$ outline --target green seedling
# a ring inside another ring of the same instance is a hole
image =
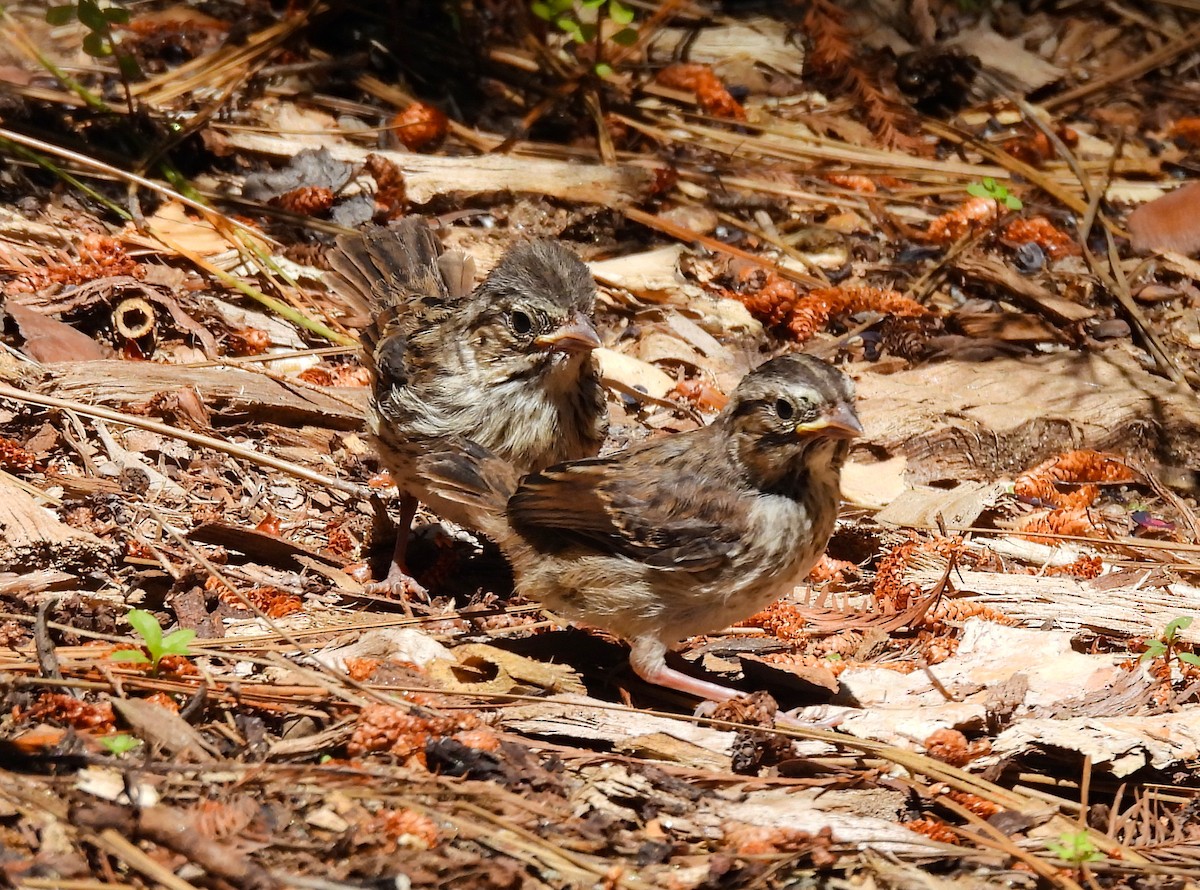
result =
[[[1020,199],[1010,193],[1006,187],[990,177],[986,177],[980,182],[970,184],[967,188],[968,194],[977,197],[990,198],[1010,210],[1018,210],[1022,208],[1023,204]]]
[[[131,626],[142,638],[145,648],[149,653],[149,657],[139,649],[121,650],[111,653],[110,658],[115,661],[139,664],[150,664],[153,672],[157,672],[161,659],[168,655],[187,656],[191,654],[188,645],[197,633],[191,629],[179,629],[164,637],[160,626],[152,614],[144,610],[134,609],[128,613],[127,618]]]
[[[1146,648],[1139,657],[1139,662],[1144,662],[1162,658],[1169,664],[1172,658],[1189,665],[1200,667],[1200,656],[1189,652],[1179,651],[1180,640],[1179,631],[1187,628],[1193,623],[1193,616],[1181,616],[1168,623],[1163,632],[1159,637],[1147,640]]]
[[[602,20],[607,17],[622,27],[606,39],[620,46],[632,46],[638,39],[637,29],[632,26],[634,12],[618,0],[532,0],[530,10],[536,17],[552,24],[578,44],[596,42],[599,57],[599,38]],[[612,66],[602,60],[597,61],[593,71],[602,77],[613,74]]]
[[[1105,855],[1098,850],[1088,833],[1083,830],[1063,832],[1059,837],[1059,842],[1048,842],[1047,847],[1050,852],[1059,859],[1071,863],[1077,867],[1092,862],[1104,859]]]
[[[82,48],[85,53],[97,59],[112,58],[116,61],[122,78],[126,81],[135,80],[141,76],[140,66],[132,55],[120,51],[120,46],[113,32],[113,27],[128,23],[130,15],[127,9],[112,7],[102,7],[94,0],[80,0],[76,3],[51,7],[46,13],[46,21],[52,25],[62,25],[77,19],[89,31],[83,39]]]
[[[114,735],[101,737],[97,741],[114,756],[120,757],[136,748],[142,744],[141,740],[134,737],[128,734],[122,733]]]

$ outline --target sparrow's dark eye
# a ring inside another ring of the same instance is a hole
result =
[[[532,330],[533,326],[532,320],[528,314],[520,310],[514,310],[511,314],[511,323],[514,331],[519,334],[527,334]]]
[[[775,404],[775,410],[779,418],[786,421],[793,418],[795,411],[794,407],[787,399],[779,398]]]

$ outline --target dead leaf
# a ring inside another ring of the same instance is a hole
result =
[[[529,692],[529,687],[561,693],[584,693],[585,688],[577,672],[566,666],[545,663],[485,644],[466,644],[454,648],[451,653],[457,661],[453,663],[444,661],[435,662],[428,667],[431,678],[443,688],[483,695],[492,694]]]
[[[904,494],[908,486],[904,477],[907,460],[902,454],[889,459],[869,464],[850,459],[843,468],[841,486],[842,498],[852,505],[872,509],[880,509]]]
[[[948,43],[979,59],[985,68],[1002,73],[1014,80],[1022,93],[1027,93],[1060,79],[1064,73],[1062,69],[1026,49],[1020,36],[1012,39],[1005,37],[986,27],[979,27],[964,33]]]
[[[47,316],[24,306],[9,301],[4,310],[15,323],[24,341],[22,351],[36,361],[47,364],[65,362],[82,362],[113,358],[112,352],[85,334],[64,322]]]
[[[647,362],[635,357],[601,347],[594,352],[600,367],[602,377],[613,380],[630,389],[636,389],[658,399],[664,398],[675,386],[675,381],[665,373]]]
[[[905,490],[875,515],[876,522],[907,528],[937,528],[939,517],[950,530],[974,526],[983,511],[992,507],[1004,496],[1005,483],[962,482],[950,490],[924,487]]]
[[[1192,182],[1157,199],[1140,206],[1129,215],[1127,222],[1133,248],[1140,253],[1173,251],[1187,256],[1200,250],[1200,182]]]

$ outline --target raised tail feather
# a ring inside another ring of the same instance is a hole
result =
[[[390,227],[372,226],[357,234],[339,236],[328,258],[333,271],[328,276],[330,284],[370,319],[360,335],[364,363],[376,381],[388,387],[406,380],[406,331],[414,318],[425,317],[468,293],[473,285],[474,265],[470,258],[457,251],[445,252],[439,239],[423,219],[411,216]],[[419,301],[423,307],[418,312],[413,304]]]
[[[444,250],[441,243],[424,219],[413,217],[402,220],[393,227],[372,226],[357,234],[339,236],[336,240],[337,249],[330,254],[329,261],[335,273],[333,283],[340,291],[365,302],[374,315],[407,301],[414,295],[449,296],[449,291],[437,263]]]
[[[501,541],[507,527],[506,512],[508,500],[516,490],[520,477],[511,464],[473,441],[466,439],[441,440],[423,450],[415,460],[415,474],[428,494],[427,502],[438,512],[438,502],[451,502],[455,507],[444,512],[462,524],[476,529],[496,541]]]

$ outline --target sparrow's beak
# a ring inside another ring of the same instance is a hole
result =
[[[796,425],[795,430],[797,435],[817,433],[830,438],[847,439],[855,438],[862,435],[864,430],[852,406],[844,402],[838,402],[833,408],[822,416],[810,422]]]
[[[588,352],[601,346],[601,341],[591,322],[581,312],[576,312],[572,318],[550,333],[537,337],[535,341],[536,345],[548,351],[573,352]]]

